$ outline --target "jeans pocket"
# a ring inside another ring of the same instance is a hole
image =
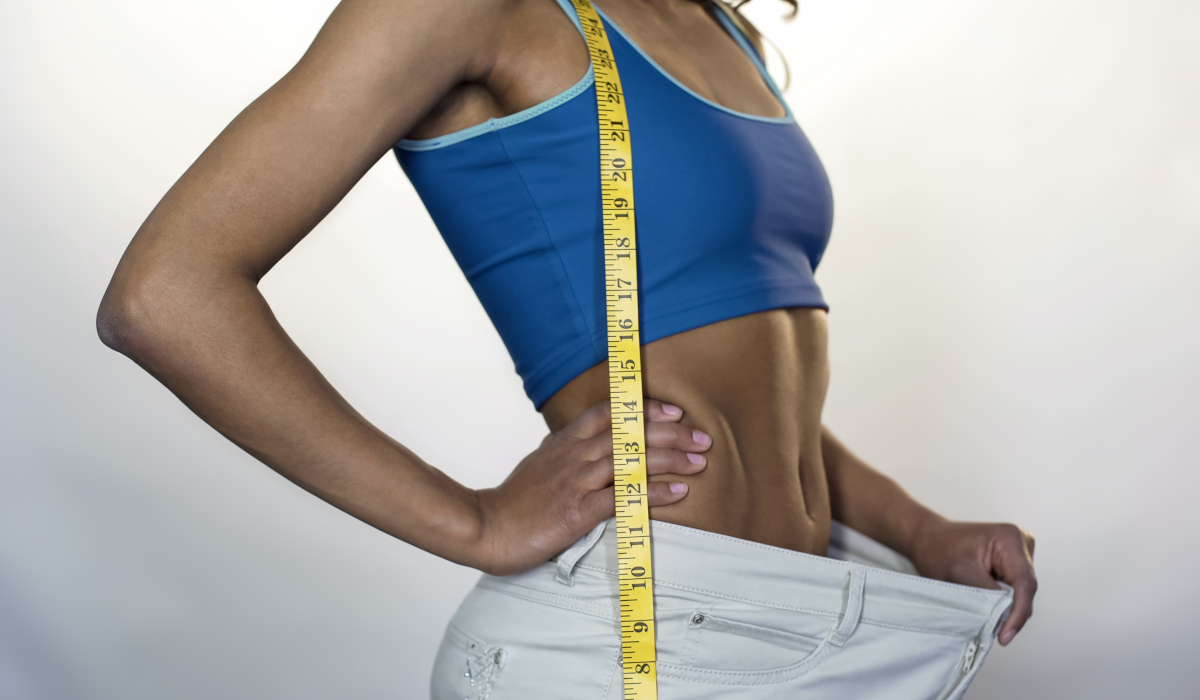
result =
[[[806,620],[805,631],[765,625],[697,610],[685,622],[685,638],[680,665],[717,670],[752,671],[792,666],[812,654],[821,644],[833,622],[824,619]]]
[[[687,665],[722,670],[757,670],[791,665],[812,654],[823,641],[823,637],[811,636],[720,617],[711,613],[695,612],[686,624],[685,645],[688,657],[680,659]]]
[[[660,630],[669,634],[681,634],[680,652],[677,659],[659,659],[660,675],[683,680],[694,680],[721,685],[770,684],[803,675],[814,668],[830,651],[829,639],[838,621],[835,617],[811,613],[724,602],[715,606],[700,606],[681,620],[663,620]]]
[[[507,651],[500,646],[487,643],[468,634],[451,621],[436,656],[431,686],[431,695],[434,700],[489,700],[507,659]]]

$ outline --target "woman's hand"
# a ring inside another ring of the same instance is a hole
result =
[[[615,512],[610,406],[607,401],[592,407],[563,429],[546,437],[539,448],[525,458],[499,487],[477,492],[483,522],[475,567],[499,576],[528,570],[558,554]],[[706,467],[706,460],[701,454],[713,444],[710,436],[679,423],[684,412],[677,407],[649,399],[646,403],[647,470],[649,475],[698,473]],[[650,507],[676,503],[685,497],[688,489],[684,483],[659,481],[648,484]]]
[[[999,634],[1000,644],[1008,645],[1032,614],[1032,602],[1038,586],[1033,564],[1035,541],[1031,534],[1012,524],[972,523],[951,521],[937,517],[929,520],[916,531],[910,557],[922,576],[982,588],[999,588],[996,581],[1002,581],[1014,587],[1014,600],[1012,609]]]

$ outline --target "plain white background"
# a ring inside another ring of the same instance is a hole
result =
[[[1041,586],[1036,615],[1014,644],[991,655],[970,698],[1194,698],[1200,531],[1194,506],[1200,485],[1196,444],[1200,383],[1200,5],[1186,0],[911,0],[806,0],[799,20],[784,25],[779,2],[756,0],[750,13],[787,54],[794,76],[789,102],[830,170],[837,210],[833,240],[818,276],[831,306],[833,375],[826,422],[854,448],[947,516],[1017,522],[1037,534]],[[296,61],[333,6],[326,0],[4,1],[0,4],[0,601],[0,697],[9,699],[414,698],[426,695],[428,670],[443,626],[476,575],[389,538],[308,496],[226,442],[139,368],[100,345],[93,331],[94,310],[122,249],[156,201],[225,124]],[[473,486],[495,484],[544,434],[498,338],[390,155],[263,282],[264,291],[290,334],[365,415],[431,462]]]

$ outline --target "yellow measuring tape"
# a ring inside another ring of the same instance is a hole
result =
[[[589,0],[572,0],[582,25],[594,71],[600,138],[600,168],[612,427],[624,696],[625,700],[657,700],[657,682],[652,564],[651,560],[639,312],[636,233],[630,132],[623,90],[605,27]]]

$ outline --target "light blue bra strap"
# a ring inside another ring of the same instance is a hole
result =
[[[577,13],[572,3],[568,0],[556,0],[580,32],[583,36],[583,30]]]
[[[762,76],[764,80],[790,116],[791,112],[780,90],[766,68],[758,52],[750,42],[746,36],[728,14],[732,11],[720,3],[720,0],[712,0],[715,5],[720,5],[716,9],[715,13],[721,23],[748,56]]]

